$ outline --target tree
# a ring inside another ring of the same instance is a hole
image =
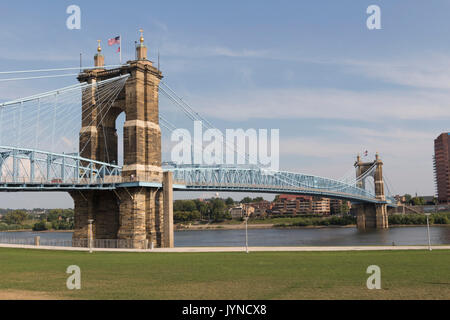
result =
[[[424,199],[421,197],[416,197],[412,198],[412,201],[413,205],[424,205],[425,203]]]
[[[212,217],[214,221],[221,221],[229,218],[229,214],[227,211],[226,206],[224,200],[220,199],[214,199],[209,202],[209,206],[211,214],[211,218]]]
[[[349,208],[347,202],[348,201],[343,201],[341,206],[340,209],[340,213],[343,214],[347,214],[349,212]]]
[[[404,195],[405,201],[405,203],[411,203],[412,196],[410,194],[406,194]]]
[[[234,204],[234,200],[230,197],[229,197],[225,200],[225,204],[228,206],[233,206]]]
[[[243,198],[240,202],[241,203],[250,203],[252,202],[252,198],[251,198],[247,196],[248,197]]]
[[[37,223],[33,226],[33,231],[44,231],[48,229],[46,223],[47,222],[43,220]]]
[[[21,210],[17,210],[9,212],[5,215],[4,220],[7,224],[20,224],[24,222],[28,217],[28,215],[25,211]]]
[[[264,198],[262,197],[255,197],[257,198],[253,198],[252,202],[260,202],[264,201]]]
[[[197,211],[199,211],[202,219],[204,219],[208,216],[209,212],[209,208],[207,203],[203,201],[196,199],[194,201],[196,205]]]
[[[196,203],[192,200],[177,200],[174,202],[174,206],[173,210],[176,211],[185,211],[189,212],[193,211],[197,209]]]

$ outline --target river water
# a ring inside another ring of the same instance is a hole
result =
[[[392,227],[386,230],[377,230],[362,232],[354,228],[310,228],[286,229],[282,228],[270,229],[248,229],[248,240],[249,246],[352,246],[375,245],[428,245],[427,230],[425,226],[416,227]],[[175,231],[175,247],[198,246],[245,246],[245,230],[222,230],[197,230]],[[58,241],[71,240],[72,232],[0,232],[0,242],[4,242],[8,239],[32,239],[38,234],[42,240],[53,240]],[[430,226],[431,240],[432,245],[450,244],[450,226]]]

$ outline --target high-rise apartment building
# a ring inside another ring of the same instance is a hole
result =
[[[443,133],[434,140],[434,148],[435,152],[434,157],[434,168],[436,188],[438,196],[439,203],[450,203],[450,173],[449,169],[450,163],[450,133]]]

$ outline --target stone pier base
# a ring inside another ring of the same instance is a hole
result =
[[[353,206],[356,211],[357,223],[357,227],[359,230],[374,229],[383,229],[388,228],[388,219],[387,208],[386,204],[374,204],[367,203],[363,204],[357,204]]]
[[[167,248],[173,246],[173,206],[172,173],[164,173],[164,179],[163,188],[143,187],[118,188],[114,191],[76,191],[70,192],[75,204],[75,223],[72,241],[73,246],[88,246],[88,220],[93,219],[93,232],[94,246],[145,249],[153,247]]]

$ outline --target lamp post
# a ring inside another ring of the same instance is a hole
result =
[[[430,213],[425,213],[427,221],[427,231],[428,241],[429,251],[432,251],[431,244],[430,234],[429,219]]]
[[[246,229],[246,251],[247,255],[249,253],[248,246],[248,216],[246,212],[245,216],[245,220],[246,226],[245,231]]]
[[[92,241],[93,235],[92,224],[94,220],[93,219],[89,219],[88,222],[88,241],[89,253],[92,253]]]

